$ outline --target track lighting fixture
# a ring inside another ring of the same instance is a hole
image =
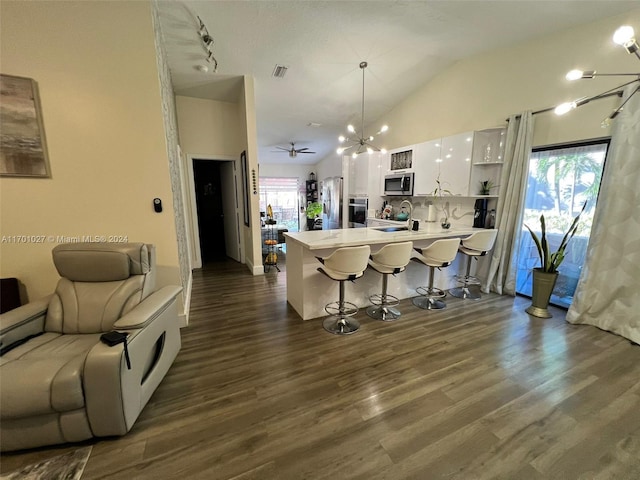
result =
[[[595,96],[587,97],[558,105],[553,111],[558,115],[563,115],[576,108],[592,101],[616,95],[621,97],[623,93],[622,89],[627,86],[633,84],[639,84],[621,105],[613,111],[611,115],[604,119],[601,125],[605,128],[609,126],[611,121],[621,112],[625,105],[633,95],[640,91],[640,72],[636,73],[600,73],[594,70],[588,71],[572,70],[566,74],[566,80],[573,81],[583,79],[591,79],[601,76],[631,76],[636,78]],[[639,47],[634,35],[634,29],[630,26],[622,26],[614,33],[613,42],[624,47],[629,54],[634,54],[640,59]]]
[[[214,41],[213,37],[209,34],[208,30],[201,18],[198,15],[199,27],[198,34],[200,37],[204,48],[206,53],[205,60],[208,62],[213,64],[213,73],[217,72],[218,63],[213,53],[213,47]]]

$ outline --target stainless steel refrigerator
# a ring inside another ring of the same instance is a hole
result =
[[[330,229],[341,229],[343,225],[342,224],[342,177],[330,177],[323,180],[322,185],[323,222],[322,226],[323,230]]]

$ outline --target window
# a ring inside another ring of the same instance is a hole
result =
[[[609,140],[602,140],[593,142],[549,148],[534,149],[530,157],[528,182],[524,208],[524,222],[539,233],[539,216],[544,213],[547,235],[552,251],[557,247],[574,218],[580,211],[586,200],[588,209],[582,215],[578,230],[567,248],[565,258],[559,269],[559,275],[551,299],[551,303],[566,308],[570,306],[585,258]],[[537,249],[528,232],[523,228],[518,255],[518,267],[516,281],[516,292],[531,297],[532,285],[532,276],[531,269],[540,265]]]
[[[274,177],[260,177],[260,212],[266,212],[267,205],[271,205],[274,214],[274,218],[278,224],[283,225],[291,232],[299,231],[299,208],[298,201],[299,193],[298,178]]]

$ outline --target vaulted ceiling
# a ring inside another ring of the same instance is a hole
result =
[[[460,59],[638,8],[638,1],[542,1],[538,0],[380,1],[257,1],[174,1],[159,0],[158,4],[162,29],[175,91],[181,95],[233,102],[238,93],[242,75],[253,75],[255,83],[259,163],[316,163],[336,150],[338,134],[344,133],[347,123],[361,124],[362,73],[358,63],[368,61],[365,73],[365,122],[384,121],[384,114],[400,101],[441,71]],[[218,63],[217,72],[205,59],[205,52],[200,38],[198,16],[202,19],[214,41],[212,50]],[[287,147],[291,141],[298,148],[307,147],[316,154],[300,154],[293,158],[276,146]],[[272,74],[276,65],[289,67],[284,78],[274,78]],[[209,68],[208,72],[201,71],[203,65]]]

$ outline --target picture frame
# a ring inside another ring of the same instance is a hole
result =
[[[31,78],[0,74],[0,91],[2,99],[0,106],[0,176],[19,177],[36,177],[49,178],[51,175],[46,145],[45,134],[39,97],[37,83]]]
[[[250,214],[249,191],[249,181],[247,161],[246,151],[243,151],[240,156],[241,162],[242,181],[243,189],[243,204],[244,222],[245,226],[250,227]]]

